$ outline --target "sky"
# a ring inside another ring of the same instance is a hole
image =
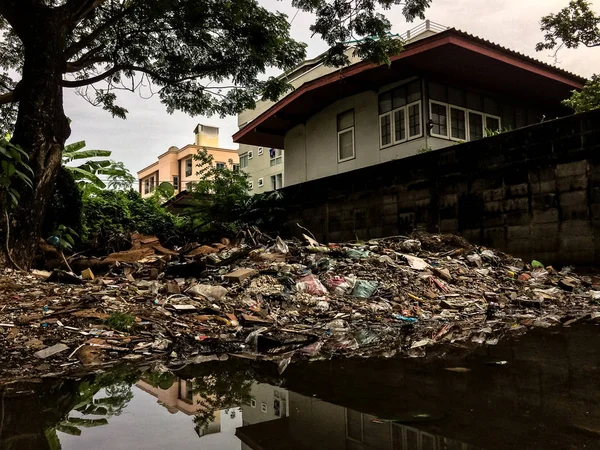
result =
[[[124,162],[126,166],[133,174],[152,163],[171,146],[181,147],[194,141],[193,130],[198,123],[220,127],[220,147],[238,149],[231,137],[237,130],[237,118],[232,116],[223,118],[198,116],[194,117],[178,112],[170,115],[157,98],[145,99],[134,93],[119,93],[119,104],[129,110],[128,118],[124,120],[115,118],[100,108],[95,108],[76,95],[73,90],[65,89],[65,112],[72,120],[72,133],[68,142],[85,141],[88,149],[102,149],[111,150],[113,159]],[[439,24],[460,29],[549,63],[554,63],[549,51],[535,52],[535,44],[543,39],[539,26],[540,18],[548,13],[557,12],[568,4],[567,0],[432,0],[432,5],[426,12],[426,18]],[[307,13],[299,12],[291,6],[291,0],[258,0],[261,5],[273,11],[278,10],[287,14],[292,21],[291,34],[294,39],[307,43],[307,57],[311,58],[326,50],[326,44],[316,36],[312,38],[309,27],[314,17]],[[600,72],[600,49],[579,48],[575,50],[564,49],[560,51],[557,63],[559,67],[587,77]],[[393,25],[392,32],[400,34],[422,22],[419,18],[412,23],[405,22],[400,6],[384,12]],[[595,11],[600,12],[600,0],[592,2]]]

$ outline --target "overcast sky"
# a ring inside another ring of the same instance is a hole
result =
[[[129,109],[128,120],[114,119],[106,111],[93,107],[77,96],[70,90],[65,90],[65,108],[67,116],[72,119],[72,134],[69,142],[85,140],[89,149],[105,149],[113,151],[113,158],[124,163],[134,173],[156,160],[157,156],[173,145],[180,147],[193,142],[193,130],[197,122],[219,127],[221,147],[237,149],[230,136],[237,130],[236,117],[192,117],[182,113],[168,114],[156,98],[145,100],[134,94],[120,94],[119,104]],[[427,18],[443,25],[454,27],[550,63],[554,61],[547,52],[536,53],[534,47],[543,37],[539,29],[539,21],[542,16],[559,10],[568,4],[567,0],[432,0],[432,6],[426,13]],[[562,68],[587,77],[600,71],[600,49],[581,48],[576,50],[560,50],[558,64]],[[325,50],[326,46],[318,37],[310,37],[309,25],[313,22],[310,14],[298,13],[292,23],[292,36],[297,40],[306,42],[308,57],[314,57]],[[393,25],[393,32],[402,33],[422,22],[418,20],[411,24],[406,23],[399,7],[385,12]],[[262,5],[273,10],[277,9],[287,14],[291,20],[297,11],[291,7],[291,0],[258,0]],[[600,11],[600,0],[593,0],[596,11]]]

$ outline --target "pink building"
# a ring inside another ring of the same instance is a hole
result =
[[[212,155],[216,166],[235,170],[239,169],[239,158],[237,150],[224,149],[219,147],[219,128],[198,124],[194,131],[195,135],[195,144],[189,144],[181,148],[174,146],[170,147],[166,152],[158,156],[158,160],[138,172],[139,192],[142,197],[150,196],[160,183],[169,182],[175,187],[175,195],[191,188],[193,182],[199,180],[197,162],[193,160],[193,156],[200,150],[204,148]]]

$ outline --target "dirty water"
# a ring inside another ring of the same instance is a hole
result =
[[[347,449],[458,450],[495,449],[600,449],[600,326],[581,325],[570,328],[551,328],[512,338],[492,347],[482,347],[467,356],[426,361],[413,359],[324,361],[293,365],[280,377],[272,367],[252,365],[236,359],[185,367],[175,373],[155,369],[141,373],[121,368],[81,379],[46,379],[31,383],[16,383],[5,387],[0,400],[0,449],[189,449]]]

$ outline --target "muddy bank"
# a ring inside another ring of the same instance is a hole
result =
[[[96,370],[120,363],[142,363],[161,361],[172,366],[227,357],[273,361],[281,372],[294,361],[349,357],[416,357],[497,345],[506,336],[522,333],[532,328],[600,321],[600,279],[574,274],[570,268],[545,267],[540,261],[526,262],[487,248],[473,246],[457,236],[420,234],[356,243],[322,245],[307,236],[305,242],[273,240],[263,236],[233,245],[226,243],[182,249],[166,249],[152,237],[140,237],[136,248],[104,259],[105,272],[101,277],[89,270],[81,274],[6,271],[0,274],[0,338],[2,344],[0,377],[4,379]]]

